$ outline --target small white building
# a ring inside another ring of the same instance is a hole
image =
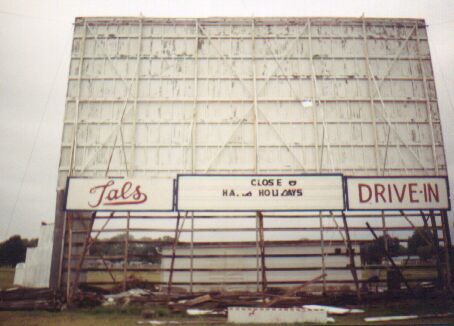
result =
[[[257,266],[261,267],[261,256],[254,243],[247,246],[240,246],[234,243],[221,245],[199,244],[195,243],[193,247],[192,272],[193,291],[226,290],[234,290],[255,291],[261,289],[261,272],[257,272]],[[309,243],[305,244],[292,245],[288,242],[267,244],[265,264],[268,287],[297,286],[322,274],[323,264],[321,255],[322,251],[320,244]],[[326,277],[325,290],[332,290],[342,288],[354,289],[353,277],[348,267],[350,261],[345,246],[330,246],[326,245],[324,249],[324,262]],[[191,285],[191,249],[190,244],[185,243],[177,245],[172,282],[173,286],[190,290]],[[162,251],[161,272],[161,282],[168,282],[172,256],[172,246],[165,246]],[[310,287],[312,291],[322,291],[324,283],[318,283]],[[355,255],[355,266],[360,266],[360,257]],[[353,250],[359,254],[359,246],[353,246]],[[346,269],[329,269],[341,267]],[[309,267],[311,270],[302,270]],[[359,279],[362,273],[358,272]]]
[[[14,281],[14,285],[19,286],[36,288],[49,287],[49,283],[51,264],[53,238],[54,224],[49,224],[47,225],[41,225],[37,247],[33,248],[27,248],[25,263],[20,263],[16,265]]]

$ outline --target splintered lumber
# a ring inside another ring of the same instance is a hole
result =
[[[297,286],[289,289],[282,295],[277,297],[264,305],[265,307],[269,307],[277,303],[278,302],[288,299],[288,297],[294,296],[295,295],[309,285],[323,278],[328,274],[324,273],[306,282],[302,285]]]
[[[0,310],[32,310],[37,309],[50,310],[54,310],[58,308],[60,304],[55,291],[47,288],[31,289],[33,288],[15,288],[10,290],[0,291]]]
[[[7,290],[0,291],[0,301],[28,300],[29,299],[53,299],[55,296],[55,291],[51,290],[47,288],[16,288]]]
[[[184,305],[189,306],[195,306],[199,304],[207,302],[212,300],[212,298],[210,294],[205,294],[207,295],[200,296],[193,299],[189,300],[184,303]]]

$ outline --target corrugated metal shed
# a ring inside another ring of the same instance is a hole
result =
[[[69,77],[58,186],[62,188],[68,175],[87,176],[121,175],[148,176],[174,176],[178,173],[289,173],[340,172],[352,175],[447,175],[435,86],[425,24],[423,20],[409,19],[335,18],[205,18],[201,19],[125,18],[101,18],[78,18],[75,23]]]

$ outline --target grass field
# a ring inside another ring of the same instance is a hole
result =
[[[5,289],[9,288],[13,286],[14,277],[15,269],[13,268],[4,267],[0,267],[0,289]]]
[[[142,320],[141,311],[150,307],[133,306],[122,307],[98,307],[87,309],[75,309],[58,312],[36,311],[0,311],[0,325],[23,326],[23,325],[40,326],[74,325],[79,326],[85,325],[102,326],[137,325],[138,321]],[[334,316],[337,325],[366,325],[363,318],[374,316],[405,315],[416,314],[420,315],[449,312],[454,312],[454,302],[452,298],[447,297],[443,299],[416,299],[396,301],[391,299],[385,302],[359,306],[367,312],[361,315],[341,316]],[[162,312],[156,319],[163,321],[190,321],[191,325],[212,325],[213,319],[201,318],[191,318],[181,314],[172,315],[163,308],[160,308]],[[447,318],[434,318],[400,321],[398,325],[428,325],[433,324],[454,325],[454,317]],[[4,289],[12,286],[14,274],[14,268],[0,268],[0,288]],[[160,273],[141,272],[128,274],[128,276],[133,274],[134,278],[149,281],[160,281]],[[98,282],[111,281],[109,274],[102,272],[90,272],[87,279],[92,282]],[[406,277],[410,279],[414,277],[429,276],[427,275],[418,275],[417,271],[411,271]],[[115,271],[114,276],[120,282],[123,277],[123,273]],[[225,319],[217,319],[216,325],[226,325]],[[367,323],[367,325],[377,325],[377,323]],[[389,322],[389,325],[397,324]]]
[[[23,325],[40,326],[74,325],[79,326],[85,325],[102,326],[131,325],[137,325],[138,321],[143,320],[141,313],[142,307],[138,306],[129,306],[123,309],[119,307],[100,307],[89,309],[75,309],[70,311],[56,312],[35,311],[19,312],[14,312],[0,311],[0,325],[23,326]],[[334,316],[336,321],[335,325],[365,325],[364,318],[372,316],[400,315],[419,314],[423,315],[443,312],[454,311],[454,301],[450,298],[442,299],[414,300],[415,299],[396,301],[390,300],[384,303],[365,305],[359,306],[367,312],[361,315],[341,316]],[[213,318],[200,318],[188,317],[181,314],[171,315],[163,307],[159,312],[160,317],[154,318],[161,321],[178,321],[182,322],[187,321],[192,325],[207,325],[214,321]],[[414,325],[418,324],[425,325],[435,324],[450,325],[454,325],[454,317],[448,318],[434,318],[399,321],[398,325]],[[226,325],[225,319],[217,318],[215,325]],[[367,323],[367,325],[377,325],[377,323]],[[387,323],[391,325],[396,323]]]

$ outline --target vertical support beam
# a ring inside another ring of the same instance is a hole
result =
[[[261,259],[261,263],[262,289],[262,294],[265,295],[267,287],[266,267],[265,258],[266,258],[265,247],[264,231],[263,214],[259,211],[257,211],[256,214],[258,218],[259,224],[260,246]]]
[[[359,283],[355,264],[353,248],[352,248],[348,225],[347,220],[345,213],[345,212],[342,211],[342,215],[344,227],[346,235],[348,248],[348,252],[350,260],[350,267],[353,278],[355,283],[355,287],[358,301],[362,300],[361,299],[361,295]]]
[[[378,142],[378,136],[376,122],[376,117],[375,106],[373,98],[373,89],[369,58],[368,42],[366,26],[365,18],[362,16],[362,25],[364,46],[364,53],[365,57],[366,69],[368,81],[368,91],[370,99],[370,112],[372,120],[374,139],[375,161],[377,175],[380,175],[381,171],[380,170],[380,162]]]
[[[72,229],[73,225],[72,221],[72,217],[69,213],[67,216],[68,221],[67,225],[68,241],[68,250],[66,263],[67,265],[67,270],[66,291],[66,300],[68,304],[71,304],[71,285],[72,287],[71,280],[72,258]]]
[[[322,274],[325,275],[326,273],[325,255],[325,251],[324,232],[324,227],[322,213],[320,210],[319,215],[319,224],[320,230],[321,250],[321,256],[322,270]],[[323,290],[323,294],[327,293],[326,292],[326,278],[323,278],[322,284]]]
[[[312,47],[311,26],[311,21],[309,17],[307,23],[308,32],[309,54],[309,59],[311,66],[312,93],[313,122],[314,136],[314,143],[315,161],[316,169],[319,174],[320,171],[319,156],[318,141],[317,108],[315,104],[317,100],[316,81],[316,73],[314,64],[313,59]]]
[[[442,211],[440,211],[440,217],[442,226],[444,246],[444,250],[443,250],[445,258],[445,267],[446,265],[445,274],[445,278],[446,282],[445,286],[450,293],[452,290],[452,281],[450,257],[451,251],[450,241],[448,239],[449,235],[447,231],[448,230],[449,230],[448,222],[444,215]]]
[[[192,295],[193,291],[193,273],[194,261],[193,257],[194,251],[194,212],[192,212],[191,217],[191,229],[190,248],[190,292]]]
[[[256,292],[260,292],[260,254],[259,235],[259,217],[257,213],[256,216],[255,222],[256,248]]]
[[[132,135],[131,154],[129,168],[129,177],[134,175],[136,152],[136,143],[137,137],[136,133],[137,107],[138,100],[139,96],[139,86],[140,66],[142,46],[143,30],[143,21],[141,17],[139,20],[139,30],[138,45],[137,54],[136,61],[137,59],[136,68],[136,72],[135,81],[136,89],[133,107]]]
[[[443,275],[440,256],[439,240],[437,227],[436,222],[436,218],[435,218],[433,210],[431,210],[429,214],[430,214],[430,218],[433,236],[433,240],[436,257],[437,279],[438,286],[441,288],[444,284]]]
[[[256,71],[256,62],[255,55],[256,57],[255,38],[255,21],[256,20],[252,19],[252,56],[253,84],[254,106],[254,145],[255,151],[254,166],[254,170],[256,174],[258,170],[259,158],[259,136],[258,113],[257,94]]]
[[[84,28],[80,46],[79,63],[77,92],[76,97],[74,118],[73,131],[73,135],[71,153],[69,168],[69,175],[72,176],[75,168],[76,160],[77,139],[78,127],[79,113],[80,101],[80,93],[81,85],[83,70],[83,64],[85,48],[85,44],[87,29],[87,23],[84,19]]]
[[[127,214],[126,227],[125,239],[124,250],[123,272],[123,291],[127,290],[127,277],[129,258],[129,241],[130,221],[130,213],[128,210]]]
[[[65,190],[57,190],[56,203],[54,226],[53,242],[52,251],[51,266],[49,282],[49,288],[56,290],[60,289],[63,264],[64,249],[66,229],[66,225],[67,215],[64,209],[65,195]]]
[[[195,31],[196,35],[195,42],[194,67],[194,91],[193,110],[191,128],[191,163],[192,173],[195,173],[196,169],[196,164],[197,160],[196,153],[196,146],[197,116],[198,94],[198,64],[199,42],[199,23],[197,18],[195,21],[195,26],[196,30]]]
[[[428,89],[428,85],[424,67],[421,57],[420,48],[420,40],[418,30],[418,25],[416,22],[415,30],[416,40],[416,44],[418,60],[423,80],[424,91],[426,106],[426,112],[430,127],[431,145],[432,149],[433,161],[435,172],[436,175],[439,175],[438,160],[436,152],[436,148],[434,130],[433,121],[432,117],[431,106]]]
[[[381,216],[383,232],[384,243],[384,247],[386,251],[389,251],[388,244],[388,235],[386,223],[386,216],[384,211],[382,209],[381,214]],[[389,265],[388,267],[388,261],[384,261],[386,262],[385,265],[388,269]]]
[[[452,245],[450,229],[448,220],[449,222],[448,216],[446,211],[440,211],[441,215],[444,222],[444,225],[447,236],[447,246],[450,253],[452,253]]]
[[[171,264],[169,274],[169,278],[168,283],[167,292],[170,296],[171,291],[173,276],[174,267],[176,252],[176,247],[178,242],[179,234],[180,214],[178,211],[175,230],[174,241],[172,248],[172,253]]]

